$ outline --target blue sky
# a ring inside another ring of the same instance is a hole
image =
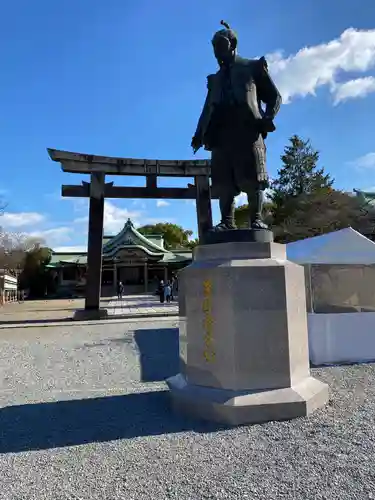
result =
[[[375,187],[375,149],[373,127],[375,104],[375,1],[362,0],[356,10],[350,0],[312,0],[296,1],[264,0],[261,4],[247,0],[192,0],[185,2],[166,0],[54,0],[16,0],[1,3],[0,36],[0,135],[2,143],[0,189],[8,205],[0,223],[8,231],[41,235],[53,247],[86,245],[88,204],[83,200],[61,199],[60,185],[78,183],[85,177],[66,174],[47,156],[46,147],[103,155],[142,158],[187,159],[192,157],[190,143],[205,95],[206,75],[217,70],[209,41],[223,19],[230,23],[239,35],[239,53],[244,57],[267,56],[272,74],[282,93],[285,102],[277,118],[277,131],[268,140],[268,168],[272,177],[280,166],[280,156],[290,136],[295,133],[309,139],[321,154],[321,162],[336,180],[336,187],[343,189]],[[156,200],[110,200],[106,203],[105,228],[107,233],[118,232],[129,216],[138,224],[156,221],[173,221],[196,231],[195,207],[192,203],[173,201],[166,207]],[[142,185],[143,179],[115,178],[116,185]],[[184,185],[184,180],[163,179],[159,185]],[[198,157],[206,157],[206,152],[199,152]]]

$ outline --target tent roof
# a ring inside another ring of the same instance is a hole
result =
[[[287,244],[287,259],[300,264],[375,264],[375,243],[370,240],[350,227],[337,231]]]

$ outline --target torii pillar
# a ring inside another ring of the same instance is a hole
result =
[[[108,316],[107,309],[100,309],[101,286],[102,264],[103,231],[104,213],[105,174],[100,172],[91,173],[89,206],[88,239],[87,268],[85,307],[83,310],[77,310],[74,315],[74,319],[80,320],[89,319],[100,319]]]

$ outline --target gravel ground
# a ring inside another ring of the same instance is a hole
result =
[[[86,326],[80,325],[65,327],[4,329],[0,330],[0,499],[13,500],[46,499],[107,500],[220,499],[375,499],[374,455],[375,441],[374,411],[375,365],[364,365],[314,369],[314,375],[331,385],[331,399],[329,405],[308,418],[225,430],[172,415],[168,407],[168,394],[163,380],[178,369],[176,322],[169,319]]]

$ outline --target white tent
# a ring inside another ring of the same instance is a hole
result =
[[[375,243],[374,243],[350,227],[349,228],[287,244],[287,259],[304,266],[307,288],[309,341],[310,359],[315,364],[370,361],[375,360]]]
[[[375,264],[375,243],[359,233],[352,228],[350,227],[319,236],[317,236],[287,244],[287,259],[297,263],[304,264]]]

